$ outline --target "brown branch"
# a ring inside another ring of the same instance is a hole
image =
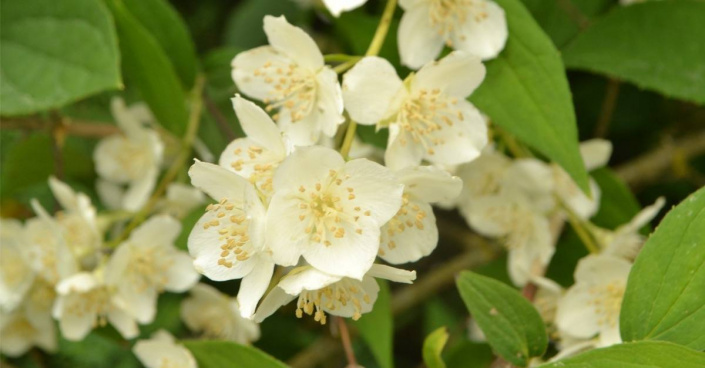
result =
[[[205,91],[203,94],[203,100],[207,110],[212,117],[215,121],[219,129],[226,137],[230,141],[234,140],[237,137],[235,133],[232,129],[227,119],[221,112],[213,101]]]
[[[121,132],[117,126],[103,122],[93,122],[74,120],[69,118],[63,117],[63,132],[67,135],[77,136],[89,138],[100,138],[119,133]],[[38,118],[11,118],[0,120],[0,129],[31,131],[50,131],[52,127],[51,122],[39,120]]]
[[[590,26],[590,19],[582,13],[582,11],[570,0],[556,0],[557,4],[571,20],[577,24],[581,31]]]
[[[670,170],[673,166],[674,161],[678,158],[687,160],[705,154],[705,130],[689,134],[689,135],[680,139],[667,141],[658,148],[650,152],[645,153],[629,162],[619,166],[615,169],[617,176],[624,180],[634,191],[645,186],[663,179],[665,173]]]
[[[338,317],[334,317],[337,321],[338,328],[340,333],[341,342],[347,359],[349,368],[357,368],[357,362],[354,353],[351,340],[351,336],[344,318]]]
[[[612,78],[608,79],[600,115],[596,124],[594,136],[598,138],[602,138],[607,136],[614,111],[616,107],[620,88],[620,82],[615,79]]]

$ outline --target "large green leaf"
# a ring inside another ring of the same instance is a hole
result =
[[[0,5],[0,49],[0,95],[2,115],[16,115],[56,108],[97,92],[120,87],[119,56],[114,26],[109,13],[101,1],[89,0],[31,0],[15,1],[1,0]]]
[[[548,343],[546,331],[543,321],[534,307],[514,289],[503,283],[468,271],[463,271],[456,281],[461,297],[477,323],[484,333],[488,342],[498,354],[511,363],[520,366],[526,366],[530,357],[541,356],[545,351]]]
[[[698,350],[705,350],[705,188],[702,188],[687,198],[671,211],[666,216],[648,240],[636,260],[629,277],[620,316],[620,331],[624,341],[643,340],[665,340],[688,346]]]
[[[390,303],[390,295],[388,283],[378,279],[380,290],[372,311],[362,316],[359,320],[354,322],[361,336],[365,341],[375,357],[380,367],[385,368],[393,368],[393,318]]]
[[[180,82],[173,66],[156,40],[135,18],[125,6],[122,0],[110,0],[108,3],[116,21],[123,59],[123,68],[127,81],[128,88],[135,87],[140,91],[142,97],[148,105],[162,126],[179,136],[183,134],[187,125],[188,115],[185,104],[186,98]]]
[[[424,362],[428,368],[447,368],[441,356],[442,351],[449,337],[449,335],[446,327],[440,327],[426,337],[423,344],[422,353]]]
[[[220,368],[224,367],[233,368],[284,368],[288,366],[279,361],[254,347],[242,345],[233,342],[221,341],[187,341],[183,343],[192,353],[197,361],[199,368]]]
[[[522,0],[523,3],[530,12],[536,21],[553,41],[556,46],[560,48],[569,42],[597,15],[604,12],[608,8],[614,5],[611,0],[582,0],[560,1],[532,0]]]
[[[129,11],[154,38],[160,45],[174,67],[183,85],[188,89],[193,86],[197,70],[197,63],[194,45],[187,28],[177,12],[164,0],[123,0]]]
[[[540,365],[540,368],[641,368],[699,368],[705,366],[705,354],[679,345],[663,342],[638,342],[615,345],[610,347],[593,350],[549,364]]]
[[[703,104],[705,100],[705,43],[702,38],[705,33],[705,1],[654,1],[617,9],[595,23],[566,47],[563,53],[565,63],[568,67],[602,73],[631,82],[643,88],[654,90],[667,95]]]
[[[272,0],[247,0],[241,2],[233,9],[226,22],[224,33],[224,44],[227,46],[234,46],[243,49],[248,49],[263,45],[267,43],[267,39],[263,29],[263,19],[265,15],[278,16],[285,16],[290,23],[297,25],[302,23],[307,13],[299,5],[292,1]]]
[[[517,0],[497,0],[496,2],[505,9],[509,31],[509,36],[505,49],[497,58],[487,63],[487,75],[484,82],[470,98],[473,103],[491,118],[493,122],[536,150],[561,165],[584,191],[588,192],[588,176],[579,152],[575,113],[573,108],[571,95],[560,55],[549,38],[544,33],[521,3]]]

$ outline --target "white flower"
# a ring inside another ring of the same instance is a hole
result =
[[[179,183],[172,183],[167,187],[165,199],[158,204],[159,212],[167,214],[177,218],[183,218],[196,208],[201,205],[205,204],[206,199],[201,191],[187,184]]]
[[[553,163],[553,179],[555,183],[555,190],[556,194],[568,208],[580,218],[586,220],[593,216],[599,209],[600,198],[601,194],[600,189],[596,183],[591,177],[589,182],[591,193],[591,197],[589,197],[578,187],[570,176],[559,166]],[[581,143],[580,146],[581,155],[587,171],[591,171],[606,165],[612,153],[612,146],[611,142],[601,139],[593,139]]]
[[[220,166],[196,161],[189,171],[193,186],[202,190],[219,203],[207,206],[206,212],[193,228],[188,239],[188,249],[193,257],[196,270],[212,280],[219,281],[243,278],[238,296],[238,300],[243,317],[248,318],[253,314],[258,301],[265,292],[271,279],[274,267],[264,242],[265,209],[255,189],[247,180]]]
[[[98,144],[94,152],[94,158],[97,173],[100,177],[97,188],[102,200],[108,205],[118,206],[127,210],[136,211],[146,203],[155,186],[163,154],[164,146],[157,133],[151,129],[145,127],[137,116],[125,106],[124,101],[119,98],[114,98],[111,102],[111,109],[117,123],[123,133],[102,139]],[[124,191],[120,186],[125,184],[129,187]]]
[[[60,329],[64,337],[69,340],[82,340],[94,327],[105,326],[109,321],[125,339],[135,338],[138,334],[137,324],[122,304],[115,298],[115,294],[111,287],[105,284],[100,269],[92,273],[82,272],[74,275],[61,281],[56,288],[58,297],[53,307],[52,315],[59,321]]]
[[[28,258],[27,250],[28,245],[24,235],[24,230],[21,223],[16,220],[0,219],[0,312],[9,312],[15,309],[22,301],[33,282],[35,273]]]
[[[324,147],[315,146],[298,149],[284,160],[276,172],[273,181],[275,192],[267,212],[267,228],[268,244],[272,251],[272,258],[278,264],[285,266],[297,265],[300,256],[317,269],[332,275],[349,277],[360,280],[372,264],[379,249],[380,237],[380,227],[396,214],[400,207],[403,188],[389,169],[365,159],[357,159],[346,162],[338,152]]]
[[[417,165],[424,159],[434,164],[453,165],[471,161],[477,157],[487,142],[487,130],[484,120],[478,110],[466,99],[484,78],[485,69],[479,58],[460,52],[454,52],[439,61],[427,64],[415,74],[402,81],[391,64],[384,59],[376,57],[366,57],[344,75],[343,92],[346,108],[352,120],[364,125],[377,124],[377,129],[389,126],[389,137],[385,159],[387,166],[396,169]]]
[[[197,368],[197,363],[190,351],[181,345],[176,343],[173,336],[163,330],[159,330],[148,340],[140,340],[133,346],[133,351],[143,365],[147,368]]]
[[[502,51],[508,36],[508,32],[504,10],[494,2],[486,0],[400,0],[400,5],[405,11],[399,24],[398,37],[399,52],[403,64],[413,69],[418,68],[437,57],[445,44],[457,50],[461,50],[476,55],[485,60],[494,58]]]
[[[605,254],[587,256],[580,261],[575,271],[575,284],[569,288],[563,298],[558,302],[555,321],[561,335],[581,339],[591,339],[596,336],[596,347],[604,347],[621,342],[619,330],[619,314],[628,276],[632,265],[629,261]]]
[[[381,230],[381,238],[379,256],[386,261],[393,264],[412,262],[430,254],[435,248],[438,242],[438,231],[434,214],[430,203],[451,200],[458,196],[462,188],[462,183],[460,179],[449,174],[443,170],[432,166],[401,169],[396,173],[400,181],[404,186],[404,192],[401,207],[394,217],[387,222]]]
[[[636,258],[646,239],[644,236],[639,233],[640,229],[651,221],[659,212],[665,203],[664,197],[659,197],[654,204],[648,206],[643,209],[629,222],[620,226],[613,231],[606,230],[598,228],[593,229],[593,233],[596,235],[598,242],[602,245],[604,254],[608,254],[623,258],[632,261]]]
[[[284,17],[264,16],[264,29],[270,45],[260,47],[238,54],[232,62],[232,76],[240,91],[251,97],[264,101],[268,111],[278,109],[275,119],[283,131],[287,133],[292,142],[298,145],[310,145],[315,143],[320,135],[333,136],[336,132],[337,126],[343,122],[343,103],[336,73],[329,67],[325,66],[323,56],[312,38],[301,29],[288,23]]]
[[[509,276],[516,285],[521,286],[525,285],[533,276],[542,274],[549,262],[555,250],[548,219],[542,212],[537,210],[527,198],[517,193],[494,195],[479,198],[474,202],[470,213],[463,213],[470,226],[482,235],[502,239],[503,243],[508,250],[508,266]]]
[[[260,108],[253,103],[237,95],[232,101],[234,109],[244,132],[248,137],[235,139],[224,150],[220,157],[219,165],[234,172],[250,181],[260,191],[268,197],[273,193],[272,180],[274,171],[291,150],[283,138],[281,133],[270,117]]]
[[[180,223],[171,217],[164,215],[159,215],[151,218],[133,231],[128,239],[119,245],[109,260],[105,270],[105,283],[116,288],[116,297],[124,307],[125,311],[142,324],[150,323],[155,317],[158,293],[165,291],[178,292],[184,292],[193,286],[198,280],[200,276],[194,269],[191,257],[185,252],[177,250],[173,244],[182,229]]]
[[[197,284],[190,292],[190,297],[183,300],[181,307],[181,317],[190,330],[201,333],[205,338],[228,340],[243,344],[248,344],[260,338],[260,330],[258,324],[241,316],[240,309],[236,300],[205,284]]]
[[[416,277],[415,271],[408,271],[394,268],[387,266],[374,264],[361,280],[331,275],[321,272],[310,266],[298,267],[289,272],[265,298],[255,314],[255,321],[260,322],[275,312],[279,307],[287,304],[293,300],[298,298],[296,314],[300,319],[304,314],[313,315],[315,320],[323,324],[327,323],[326,313],[337,316],[358,319],[365,313],[370,312],[379,292],[379,287],[374,278],[381,278],[396,282],[411,283]]]
[[[331,13],[334,17],[339,17],[342,12],[346,12],[357,8],[365,4],[369,0],[323,0],[323,2],[326,7]]]
[[[488,146],[479,157],[472,161],[461,165],[456,171],[456,175],[462,179],[463,187],[461,194],[457,200],[457,204],[460,208],[461,212],[468,214],[475,200],[481,197],[498,194],[501,189],[506,170],[510,167],[512,162],[510,158]]]
[[[36,346],[51,353],[57,349],[57,339],[54,321],[51,316],[51,308],[54,298],[53,288],[44,282],[36,281],[22,303],[11,312],[0,311],[0,352],[12,357],[17,357],[27,352],[31,347]]]

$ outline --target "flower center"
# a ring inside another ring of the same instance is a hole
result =
[[[160,293],[164,288],[168,281],[166,274],[168,270],[173,264],[173,259],[169,257],[166,250],[161,247],[141,247],[130,245],[132,250],[127,276],[131,278],[131,284],[137,292],[142,292],[154,286]]]
[[[107,315],[112,308],[111,301],[111,294],[106,286],[100,286],[83,293],[68,297],[72,298],[72,302],[68,306],[67,311],[72,314],[78,317],[84,316],[86,314],[95,314],[95,319],[93,322],[93,327],[104,326],[107,324]]]
[[[479,22],[487,18],[486,5],[485,1],[481,0],[432,0],[429,15],[431,24],[444,39],[449,48],[453,46],[452,37],[471,16],[475,21]],[[466,36],[459,34],[460,39],[464,40]]]
[[[267,105],[265,110],[270,111],[276,109],[280,109],[290,114],[292,122],[296,122],[309,115],[314,106],[317,92],[316,74],[308,70],[300,67],[295,64],[278,61],[267,61],[262,67],[255,69],[254,76],[262,78],[265,83],[271,86],[270,92],[271,98],[266,98],[263,102]],[[278,120],[280,114],[275,114],[273,119]]]
[[[430,91],[421,88],[414,96],[409,98],[404,102],[396,120],[405,133],[399,136],[401,145],[406,145],[410,139],[413,143],[423,145],[429,155],[433,155],[435,152],[434,147],[445,144],[445,139],[439,137],[440,131],[447,127],[453,126],[455,118],[461,121],[465,118],[461,111],[454,107],[458,102],[457,98],[452,98],[441,93],[439,89],[434,89]]]
[[[616,327],[619,319],[619,314],[621,309],[621,305],[625,290],[625,284],[621,281],[615,280],[605,285],[595,286],[589,290],[592,298],[588,303],[593,306],[598,317],[598,324],[604,327],[608,327],[612,328]]]
[[[234,262],[247,260],[255,251],[251,244],[248,231],[250,222],[245,212],[227,199],[223,199],[217,204],[211,204],[207,206],[206,212],[211,214],[212,219],[203,225],[203,230],[217,231],[219,241],[223,243],[220,245],[221,252],[217,264],[227,268],[231,268]]]
[[[136,142],[131,140],[126,137],[123,137],[123,144],[120,151],[118,153],[116,159],[119,166],[130,180],[131,181],[137,180],[144,176],[149,169],[153,162],[153,159],[151,151],[152,148],[145,142]]]
[[[363,304],[371,305],[371,298],[363,289],[359,281],[343,278],[343,279],[324,288],[317,290],[310,291],[306,290],[301,292],[298,299],[296,313],[297,318],[302,318],[303,314],[313,315],[315,321],[325,324],[327,320],[324,310],[330,313],[337,310],[347,309],[352,308],[352,316],[353,320],[358,320],[362,315]]]
[[[278,167],[280,159],[273,154],[270,151],[256,145],[251,145],[245,149],[238,147],[233,152],[238,158],[229,165],[240,175],[246,178],[255,186],[268,196],[273,192],[273,178],[274,170]]]
[[[369,210],[365,211],[355,203],[356,196],[354,188],[344,186],[350,175],[341,175],[337,170],[331,170],[324,180],[317,182],[311,187],[307,188],[302,185],[297,192],[301,193],[297,196],[300,201],[299,208],[299,221],[308,222],[304,232],[310,235],[312,241],[329,246],[337,239],[343,239],[346,235],[346,229],[353,230],[358,234],[362,234],[362,229],[356,224],[361,215],[368,216],[372,215]]]

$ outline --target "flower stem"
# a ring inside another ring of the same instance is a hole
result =
[[[359,59],[360,57],[355,55],[339,54],[326,54],[328,55],[324,55],[324,61],[327,62],[345,62]]]
[[[386,38],[393,16],[394,12],[396,8],[396,0],[388,0],[379,24],[371,42],[364,56],[373,56],[378,54]]]
[[[358,57],[357,57],[338,65],[333,68],[333,71],[337,73],[337,74],[341,74],[351,68],[362,58]]]
[[[345,134],[343,142],[340,149],[340,152],[344,159],[348,159],[350,149],[355,136],[356,128],[357,124],[354,121],[350,120]]]
[[[350,334],[345,321],[343,317],[336,317],[337,322],[341,338],[341,340],[347,359],[348,363],[348,367],[353,368],[358,367],[352,346]]]
[[[191,106],[187,129],[182,139],[180,152],[160,181],[159,184],[148,201],[135,215],[120,236],[108,243],[108,247],[114,247],[127,238],[131,232],[147,218],[169,185],[177,176],[179,172],[187,163],[188,158],[191,157],[191,148],[195,139],[199,127],[203,102],[202,96],[205,83],[205,79],[203,75],[199,75],[190,96]]]
[[[599,248],[589,230],[584,226],[583,222],[564,202],[559,199],[559,203],[564,211],[568,216],[568,221],[578,236],[589,252],[594,254],[599,253]]]

